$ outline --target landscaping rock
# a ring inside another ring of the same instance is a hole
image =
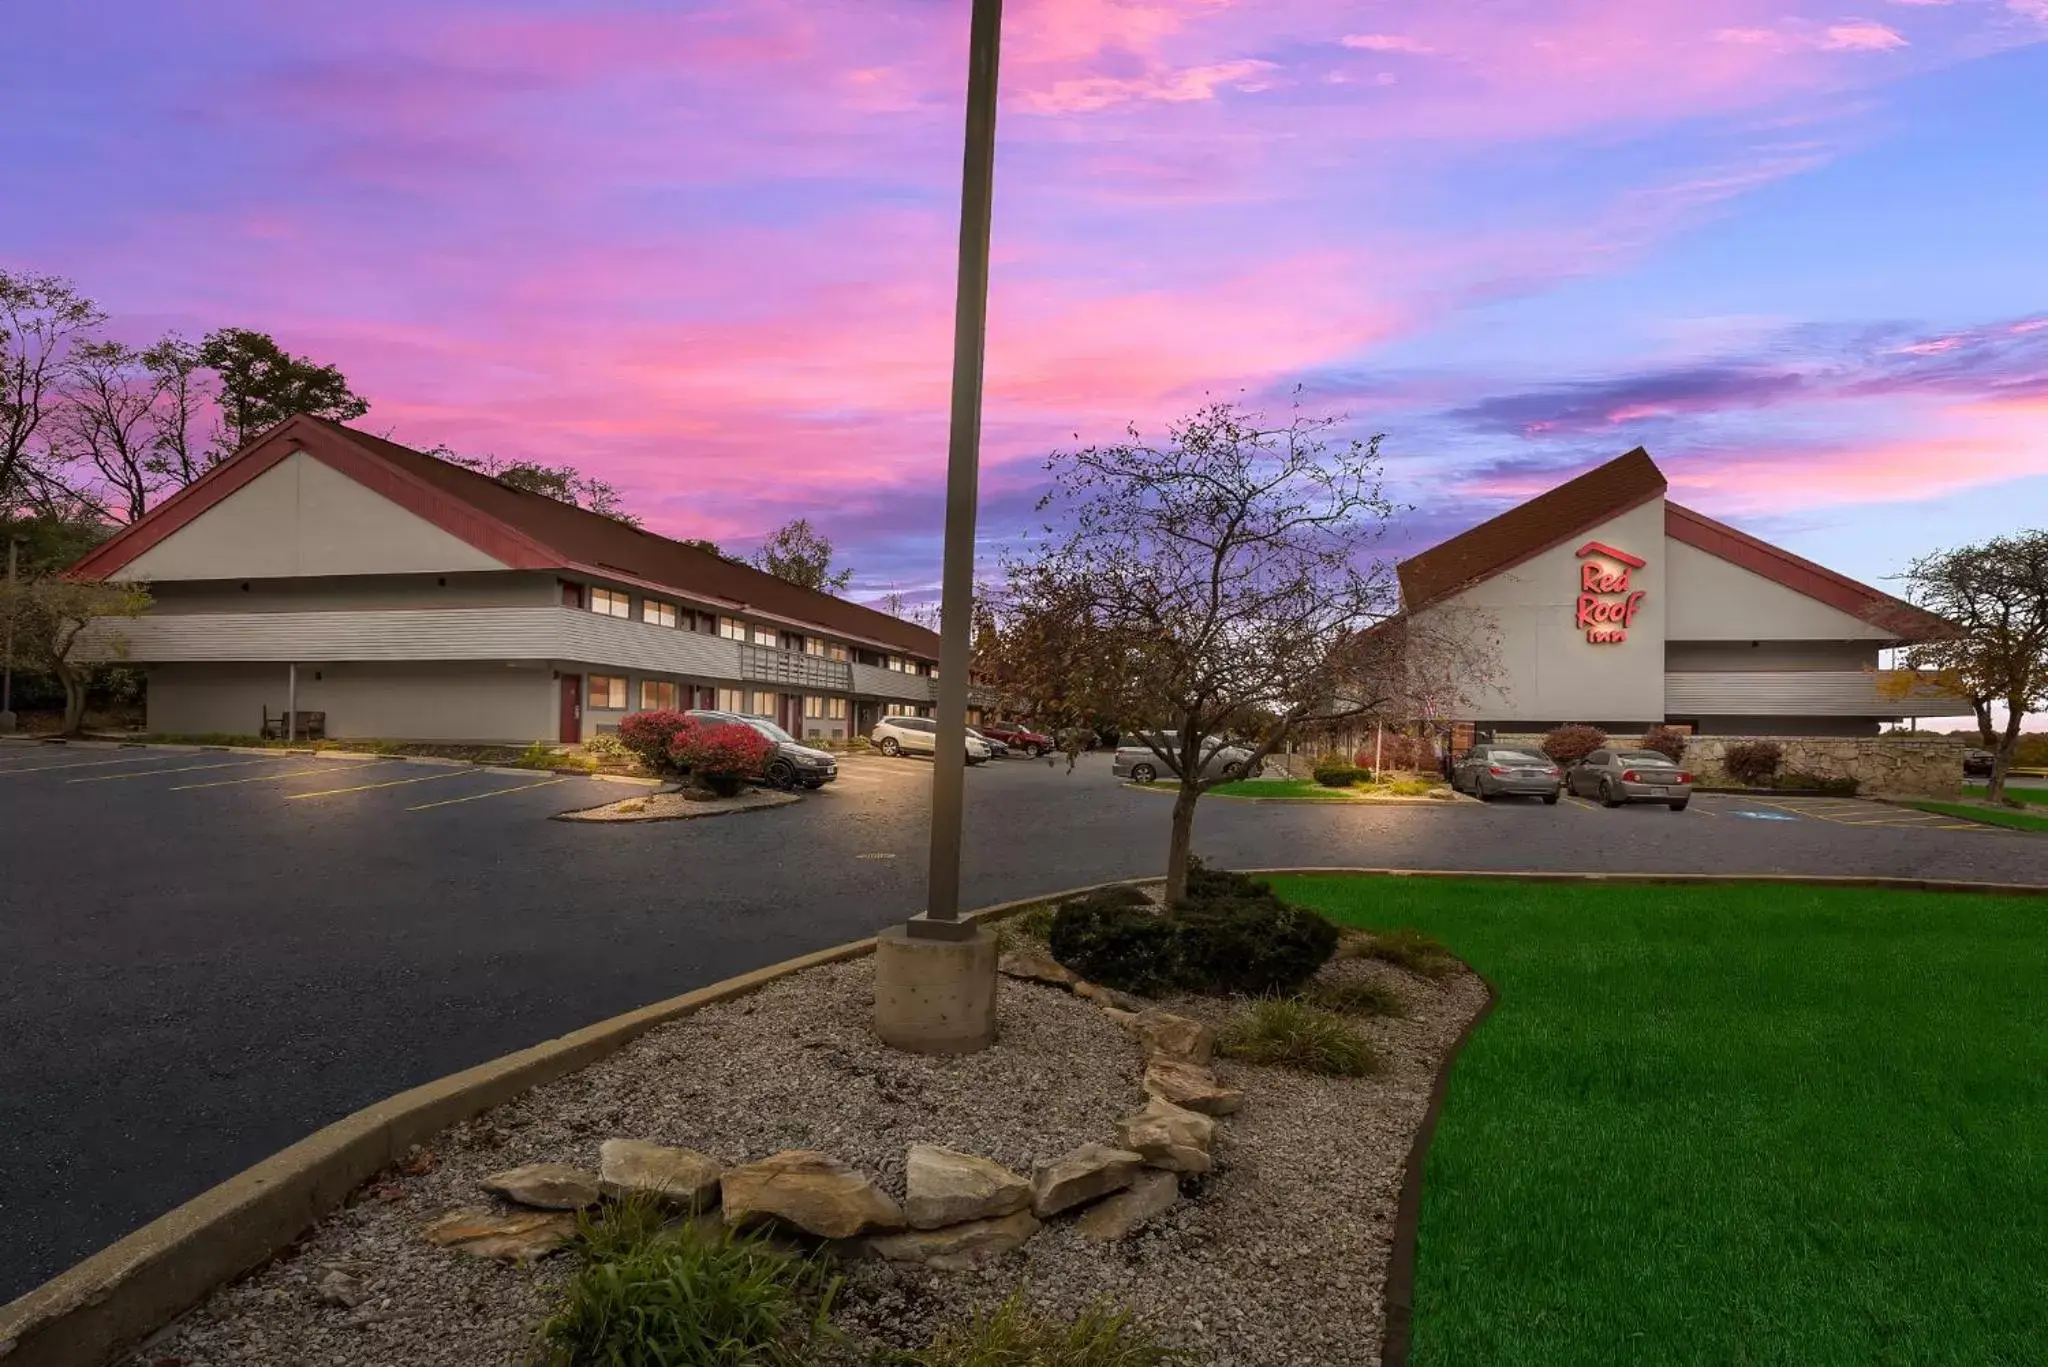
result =
[[[909,1147],[906,1168],[906,1198],[903,1211],[911,1230],[935,1230],[972,1221],[984,1221],[1025,1210],[1032,1203],[1029,1181],[992,1160],[936,1145],[916,1144]]]
[[[1054,960],[1046,953],[1029,949],[1017,949],[1001,955],[997,971],[1009,977],[1070,988],[1081,981],[1080,976]]]
[[[1031,1181],[1033,1213],[1042,1218],[1099,1198],[1129,1186],[1146,1162],[1141,1154],[1096,1143],[1086,1143],[1058,1159],[1034,1165]]]
[[[1136,1013],[1147,1008],[1144,1000],[1126,992],[1083,980],[1076,980],[1071,989],[1075,994],[1107,1008]]]
[[[347,1309],[354,1309],[369,1297],[369,1291],[358,1278],[339,1268],[328,1269],[315,1286],[316,1297],[322,1304]]]
[[[871,1230],[903,1229],[905,1216],[895,1201],[869,1178],[818,1150],[791,1150],[726,1171],[720,1182],[727,1224],[735,1225],[772,1217],[824,1238],[847,1238]]]
[[[1215,1033],[1211,1027],[1197,1020],[1152,1007],[1138,1011],[1134,1019],[1121,1022],[1139,1043],[1148,1058],[1164,1057],[1201,1065],[1208,1065],[1214,1057]]]
[[[1027,1242],[1042,1226],[1029,1210],[1020,1209],[1001,1217],[974,1221],[934,1230],[919,1230],[870,1238],[868,1247],[888,1261],[916,1263],[941,1271],[966,1271],[978,1268]]]
[[[479,1184],[483,1189],[503,1196],[520,1205],[547,1210],[580,1210],[597,1204],[600,1198],[598,1176],[563,1164],[544,1162],[525,1165],[490,1175]]]
[[[1155,1095],[1141,1112],[1117,1122],[1119,1141],[1124,1148],[1141,1155],[1149,1166],[1174,1172],[1203,1173],[1213,1169],[1212,1149],[1217,1123],[1210,1117],[1182,1108]]]
[[[1234,1113],[1243,1105],[1244,1093],[1240,1090],[1223,1085],[1208,1067],[1164,1057],[1148,1059],[1143,1085],[1147,1093],[1189,1110],[1212,1116],[1222,1116]]]
[[[578,1222],[573,1214],[530,1212],[503,1214],[481,1209],[464,1209],[448,1213],[425,1227],[425,1238],[437,1245],[477,1256],[524,1262],[533,1262],[561,1248],[576,1232]]]
[[[722,1170],[718,1161],[691,1149],[663,1146],[640,1140],[614,1138],[601,1144],[598,1183],[602,1195],[616,1199],[637,1195],[655,1196],[693,1211],[703,1210],[717,1200]]]
[[[1173,1172],[1154,1169],[1140,1172],[1128,1188],[1105,1199],[1083,1212],[1075,1226],[1085,1238],[1100,1242],[1120,1241],[1172,1206],[1179,1200],[1179,1179]]]

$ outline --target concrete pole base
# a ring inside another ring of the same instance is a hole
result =
[[[15,732],[17,725],[17,716],[12,710],[0,710],[0,735],[9,735]]]
[[[989,1047],[995,1037],[997,941],[992,931],[977,927],[971,939],[945,940],[912,936],[900,923],[880,933],[876,949],[875,1030],[881,1041],[894,1048],[922,1054],[966,1054]]]

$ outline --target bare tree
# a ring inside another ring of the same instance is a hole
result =
[[[204,378],[208,373],[200,360],[200,347],[175,333],[168,333],[141,353],[141,361],[153,379],[154,397],[152,416],[151,471],[183,489],[211,467],[205,452],[194,444],[193,433],[199,414],[211,395]]]
[[[54,275],[12,274],[0,268],[0,510],[36,500],[34,461],[47,453],[42,428],[56,402],[66,359],[73,344],[106,321],[104,313],[69,281]],[[54,476],[46,470],[39,473],[44,481]]]
[[[85,485],[75,487],[105,515],[123,523],[135,522],[146,513],[150,498],[163,481],[154,464],[156,391],[139,352],[117,341],[102,340],[75,344],[64,366],[62,403],[56,412],[52,445],[66,466],[79,469]]]
[[[1996,756],[1987,791],[1990,801],[2001,802],[2026,715],[2048,708],[2048,531],[2032,530],[1915,559],[1904,574],[1912,602],[1952,622],[1958,631],[1950,637],[1913,645],[1905,653],[1909,668],[1935,670],[1939,679],[1971,700],[1984,740]],[[2005,707],[2005,725],[1994,733],[1992,706]]]
[[[1206,765],[1224,738],[1243,738],[1252,771],[1297,729],[1366,714],[1393,692],[1406,632],[1384,626],[1396,599],[1389,567],[1373,553],[1394,510],[1381,490],[1377,436],[1368,442],[1332,440],[1338,419],[1306,417],[1298,408],[1278,427],[1231,403],[1210,403],[1168,430],[1164,445],[1148,445],[1133,426],[1126,442],[1053,455],[1046,464],[1054,485],[1039,507],[1052,515],[1038,544],[1006,560],[979,669],[1004,695],[1026,697],[1055,722],[1109,722],[1138,735],[1179,784],[1168,837],[1167,896],[1175,901],[1185,890],[1194,813],[1201,793],[1242,773]]]
[[[436,445],[426,453],[488,476],[507,486],[582,508],[638,528],[641,520],[625,511],[622,494],[616,487],[599,477],[583,475],[574,465],[549,466],[531,461],[507,462],[493,455],[463,456],[445,445]]]

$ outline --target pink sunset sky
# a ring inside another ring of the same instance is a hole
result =
[[[1023,528],[1048,448],[1158,426],[1210,395],[1346,415],[1358,435],[1382,432],[1393,491],[1412,505],[1393,542],[1413,550],[1633,445],[1648,446],[1685,502],[1876,583],[1919,552],[2040,521],[2048,510],[2048,0],[1553,0],[1544,4],[1208,0],[1011,0],[1006,17],[984,460],[983,538],[991,545]],[[13,17],[0,132],[0,265],[70,275],[134,338],[240,324],[342,368],[374,405],[362,425],[410,444],[574,464],[617,483],[653,529],[739,548],[798,513],[838,541],[861,598],[936,580],[968,0],[764,0],[646,5],[366,0],[289,4],[213,2],[39,7]]]

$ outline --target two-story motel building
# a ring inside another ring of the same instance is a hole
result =
[[[771,718],[797,736],[833,738],[864,732],[885,712],[930,713],[939,638],[925,628],[331,422],[300,415],[278,425],[78,562],[73,577],[146,581],[154,605],[139,620],[101,623],[101,646],[147,672],[147,729],[158,734],[254,734],[295,697],[298,712],[321,712],[329,737],[491,742],[578,742],[643,709],[714,707]]]

